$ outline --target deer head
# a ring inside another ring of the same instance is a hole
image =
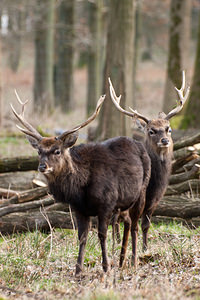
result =
[[[173,151],[173,142],[171,136],[171,129],[169,120],[181,111],[189,95],[190,87],[187,88],[185,92],[185,73],[183,70],[182,75],[182,85],[180,89],[175,88],[178,94],[179,98],[178,102],[178,106],[171,110],[167,115],[163,112],[159,114],[157,119],[153,119],[151,120],[147,118],[143,115],[138,113],[137,111],[130,108],[131,112],[127,111],[120,106],[120,102],[121,96],[117,97],[112,84],[112,83],[109,77],[110,91],[111,99],[118,110],[123,113],[134,119],[141,120],[143,121],[146,139],[146,145],[156,153],[160,156],[161,160],[163,160],[165,156]],[[141,127],[143,125],[139,122]]]
[[[49,137],[43,137],[29,122],[25,120],[24,116],[24,112],[25,106],[28,101],[23,103],[20,99],[18,95],[15,90],[17,98],[19,102],[22,106],[22,110],[21,115],[17,113],[11,103],[11,108],[14,114],[19,121],[23,126],[23,128],[17,125],[16,125],[27,137],[31,145],[38,151],[39,159],[39,165],[38,169],[49,179],[58,175],[63,167],[64,165],[66,169],[66,163],[68,164],[68,168],[69,172],[73,172],[73,166],[71,162],[71,157],[69,153],[69,148],[75,144],[78,137],[78,130],[86,126],[96,118],[105,99],[105,95],[101,96],[98,101],[94,113],[86,121],[71,129],[66,131],[59,136]]]

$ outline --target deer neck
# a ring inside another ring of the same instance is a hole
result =
[[[171,162],[173,154],[173,143],[167,148],[158,148],[155,146],[151,145],[149,141],[147,140],[146,139],[145,144],[146,148],[149,155],[152,161],[153,160],[154,160],[158,162],[162,162],[164,164],[170,164],[171,166]]]
[[[87,162],[84,162],[80,151],[76,151],[76,147],[72,147],[68,153],[65,153],[66,160],[65,165],[64,164],[62,170],[57,176],[53,178],[48,180],[48,182],[50,193],[52,193],[56,201],[62,202],[66,202],[72,205],[76,198],[80,198],[80,190],[84,188],[88,181],[89,175],[89,170]]]

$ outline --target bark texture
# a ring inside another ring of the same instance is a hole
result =
[[[133,85],[133,58],[134,56],[133,51],[134,29],[134,0],[120,1],[114,0],[110,1],[108,30],[106,54],[106,59],[104,71],[103,93],[107,95],[107,99],[104,104],[100,113],[100,123],[98,129],[98,135],[100,139],[103,139],[121,135],[130,135],[129,131],[131,127],[130,124],[131,120],[116,110],[110,98],[109,91],[108,77],[110,77],[113,83],[116,93],[122,95],[121,104],[122,107],[127,107],[132,106],[132,99],[133,95],[132,91]],[[129,123],[126,129],[126,122]]]

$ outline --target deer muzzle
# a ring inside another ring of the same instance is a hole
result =
[[[161,141],[157,143],[157,146],[161,148],[168,148],[170,145],[171,144],[169,139],[167,138],[163,138],[160,140]]]
[[[39,172],[40,172],[44,174],[48,174],[52,172],[53,172],[53,168],[48,166],[46,163],[40,163],[38,168]]]

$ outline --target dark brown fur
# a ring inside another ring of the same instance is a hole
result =
[[[77,136],[72,134],[64,140],[57,140],[54,138],[44,138],[37,143],[33,138],[29,137],[32,146],[38,149],[40,161],[39,169],[46,177],[49,185],[49,189],[56,200],[68,203],[72,206],[75,211],[78,225],[78,234],[80,242],[79,253],[76,268],[76,275],[82,270],[83,264],[84,251],[89,230],[90,216],[98,216],[98,234],[101,244],[103,261],[102,262],[104,271],[108,271],[108,260],[106,246],[107,229],[113,214],[119,210],[122,211],[130,209],[130,215],[132,222],[133,258],[133,262],[135,262],[136,252],[137,230],[137,222],[144,208],[146,188],[149,181],[150,173],[150,159],[144,147],[141,143],[125,137],[110,139],[102,143],[72,146],[76,142]]]
[[[144,210],[142,214],[143,247],[145,251],[147,248],[147,235],[150,225],[151,217],[155,209],[162,197],[167,187],[169,177],[171,170],[171,166],[173,150],[173,142],[171,138],[170,125],[169,121],[162,119],[150,120],[145,129],[146,135],[144,144],[147,151],[149,155],[151,162],[151,174],[149,183],[147,187],[146,194],[146,198]],[[118,213],[115,217],[115,221],[117,215],[118,222],[123,220],[124,224],[124,235],[120,259],[120,267],[122,267],[126,251],[128,237],[131,226],[131,221],[128,215],[132,215],[132,220],[135,220],[136,209],[134,212],[130,210],[129,211],[123,212],[123,214]],[[117,224],[116,231],[119,240],[119,229]],[[166,148],[163,143],[168,143]],[[113,223],[114,228],[114,222]]]
[[[151,217],[155,209],[159,202],[162,198],[166,190],[168,183],[169,176],[171,171],[172,158],[173,154],[173,142],[171,138],[171,134],[166,130],[171,127],[169,121],[160,119],[150,121],[147,127],[145,146],[150,157],[151,161],[151,175],[149,183],[147,188],[146,195],[146,201],[144,211],[142,215],[142,220],[143,242],[143,249],[146,250],[147,246],[147,235],[150,225]],[[162,138],[169,140],[170,144],[168,148],[164,149],[158,147],[158,143],[162,140]],[[150,135],[151,129],[156,130],[154,134]],[[163,152],[161,155],[161,150]]]

